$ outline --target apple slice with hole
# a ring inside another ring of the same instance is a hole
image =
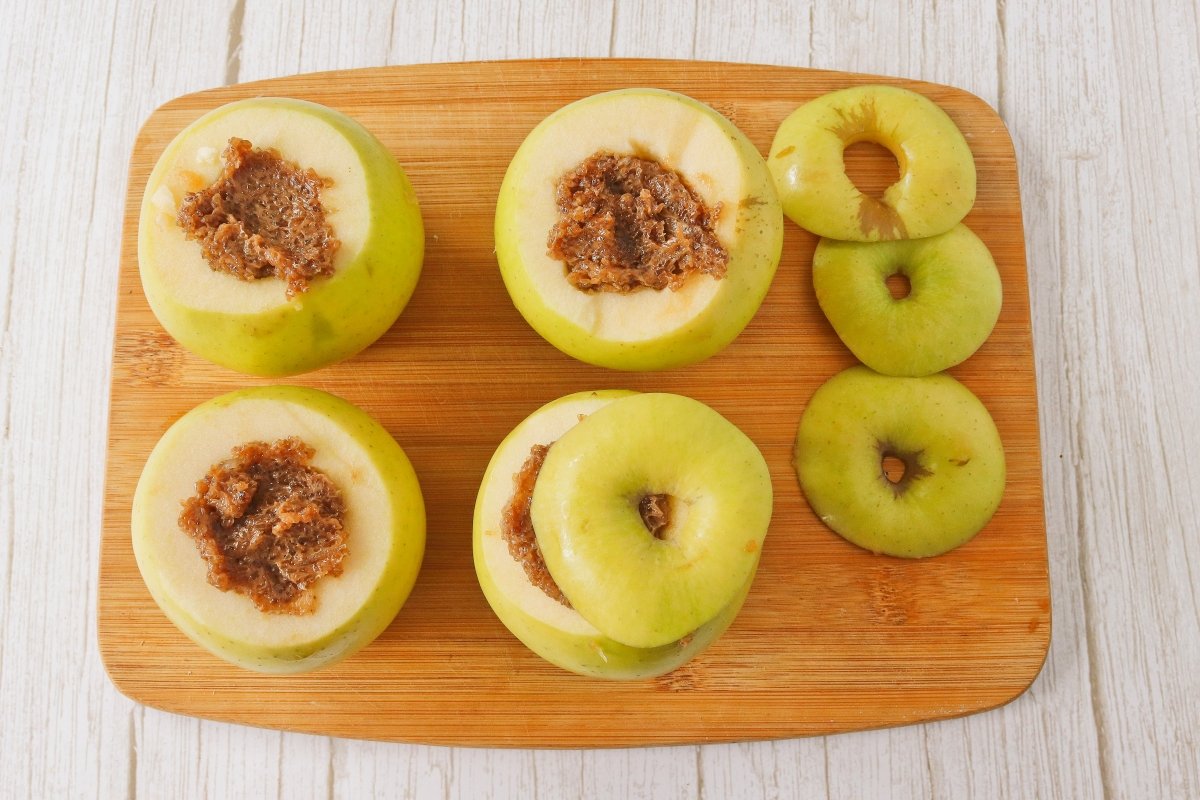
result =
[[[421,491],[414,470],[400,446],[373,418],[347,401],[319,390],[289,386],[271,386],[241,390],[206,401],[182,417],[166,431],[148,458],[135,492],[132,510],[132,543],[139,569],[154,600],[180,630],[210,652],[238,666],[261,672],[296,673],[330,665],[367,645],[388,626],[406,600],[416,580],[424,552],[425,516]],[[296,436],[314,449],[311,466],[332,481],[343,497],[347,552],[340,575],[321,576],[311,588],[316,601],[311,614],[266,613],[245,594],[221,590],[209,583],[207,566],[195,542],[179,525],[182,503],[197,492],[197,483],[212,466],[228,459],[233,448],[252,441],[272,442]]]
[[[812,509],[824,524],[850,542],[872,552],[908,558],[934,557],[962,545],[984,528],[1002,502],[1006,477],[1004,448],[997,428],[986,407],[968,388],[947,374],[918,377],[883,376],[860,364],[838,373],[817,389],[803,413],[797,432],[794,463],[801,487]]]
[[[732,586],[712,588],[723,595],[714,612],[697,626],[685,624],[686,631],[670,641],[651,647],[630,646],[604,634],[572,607],[559,602],[530,582],[522,563],[513,556],[502,534],[504,509],[514,492],[514,478],[535,445],[548,445],[559,440],[584,419],[620,399],[637,396],[629,391],[608,390],[576,393],[548,403],[520,423],[498,447],[484,475],[475,509],[473,542],[476,572],[486,599],[503,624],[533,652],[561,668],[587,676],[610,679],[643,679],[665,674],[688,662],[719,638],[736,617],[750,589],[758,558],[757,543],[752,553],[746,553],[747,569],[738,573]],[[614,604],[633,604],[635,599],[612,597]],[[675,466],[682,471],[688,467],[681,463]],[[612,559],[619,560],[621,555],[613,552]]]
[[[496,253],[503,279],[516,308],[540,335],[562,352],[588,363],[623,370],[656,370],[699,362],[723,349],[747,326],[766,295],[780,258],[783,235],[782,211],[769,170],[755,146],[725,117],[694,99],[669,91],[639,88],[613,91],[584,98],[551,114],[528,135],[508,167],[498,198],[495,222]],[[560,178],[600,152],[639,156],[676,172],[709,210],[718,209],[713,232],[728,254],[727,273],[719,279],[706,274],[690,274],[678,289],[639,289],[626,294],[578,289],[567,280],[565,263],[549,255],[548,237],[561,216],[555,195]]]
[[[282,377],[309,371],[349,357],[371,344],[393,324],[415,290],[423,259],[424,231],[416,197],[408,177],[387,148],[356,121],[328,107],[290,98],[256,98],[223,105],[190,124],[165,148],[147,182],[139,219],[138,250],[141,279],[148,302],[164,328],[187,349],[208,360],[245,374]],[[282,158],[327,180],[319,195],[326,221],[340,244],[333,258],[333,275],[315,277],[307,290],[288,298],[285,281],[273,276],[249,281],[211,269],[198,242],[187,238],[176,217],[185,195],[205,189],[218,179],[224,167],[222,155],[231,138],[247,139],[256,149],[275,149]]]

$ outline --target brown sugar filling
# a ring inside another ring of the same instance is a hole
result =
[[[334,257],[340,244],[327,220],[320,198],[321,188],[332,184],[311,169],[304,170],[281,157],[275,149],[255,149],[249,141],[233,137],[223,152],[224,168],[218,179],[206,189],[185,195],[176,218],[188,239],[199,241],[203,255],[214,271],[225,272],[247,281],[273,276],[285,280],[288,299],[306,291],[314,277],[332,275]]]
[[[540,549],[532,523],[530,509],[534,486],[550,446],[535,444],[520,469],[514,476],[514,491],[502,513],[502,536],[507,544],[510,555],[521,564],[529,581],[549,597],[568,607],[570,603],[554,581],[547,568]]]
[[[512,557],[521,564],[529,581],[549,597],[570,608],[569,602],[548,571],[537,540],[530,513],[533,490],[551,445],[535,444],[520,469],[514,476],[514,491],[502,513],[502,536]],[[654,537],[661,539],[671,520],[670,496],[665,494],[644,495],[639,501],[638,508],[643,524]]]
[[[195,542],[208,567],[208,582],[219,589],[247,595],[263,612],[303,615],[315,611],[314,585],[321,577],[341,575],[348,534],[343,525],[345,505],[339,489],[323,474],[309,465],[315,450],[294,436],[271,443],[256,441],[233,448],[231,458],[213,465],[196,484],[196,495],[184,501],[178,524]]]
[[[555,193],[560,217],[549,233],[548,248],[550,256],[565,263],[568,281],[579,290],[627,293],[644,287],[659,290],[680,288],[691,274],[707,274],[719,279],[726,275],[730,255],[713,232],[722,205],[710,210],[677,173],[650,159],[598,151],[560,179]]]

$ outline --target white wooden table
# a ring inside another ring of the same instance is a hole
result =
[[[171,2],[44,4],[5,0],[0,8],[0,494],[0,797],[370,796],[427,797],[932,797],[1200,798],[1200,408],[1200,100],[1200,9],[1195,0],[931,2],[633,2],[361,3],[219,0],[190,8]],[[949,83],[977,93],[1000,111],[1015,137],[1023,193],[1038,374],[1054,625],[1050,660],[1030,691],[999,711],[943,723],[825,738],[733,745],[602,751],[491,751],[345,741],[204,722],[142,708],[115,692],[99,664],[95,628],[98,549],[118,248],[128,155],[139,124],[156,105],[190,90],[299,72],[404,63],[574,55],[713,59],[873,72]]]

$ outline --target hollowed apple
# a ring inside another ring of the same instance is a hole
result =
[[[223,659],[251,670],[281,673],[301,672],[332,664],[365,646],[387,627],[410,593],[422,560],[425,536],[424,505],[416,476],[402,449],[379,424],[359,408],[333,395],[302,387],[273,386],[241,390],[207,401],[181,418],[167,430],[148,458],[134,496],[132,514],[133,547],[139,568],[152,597],[176,626],[197,643]],[[182,503],[197,492],[197,481],[215,464],[229,458],[232,449],[248,442],[281,440],[296,436],[313,449],[312,466],[336,485],[343,499],[347,551],[340,574],[323,576],[310,587],[315,601],[310,614],[264,612],[245,594],[218,589],[208,580],[208,568],[195,542],[180,526]]]
[[[215,363],[251,375],[280,376],[309,371],[353,355],[375,341],[394,323],[416,286],[423,258],[424,232],[414,191],[404,172],[386,147],[354,120],[330,108],[295,99],[257,98],[220,106],[189,125],[167,146],[147,181],[139,221],[139,264],[143,287],[152,310],[168,332],[186,348]],[[210,267],[197,241],[188,239],[177,218],[186,195],[207,188],[222,175],[224,150],[234,138],[247,139],[255,148],[271,149],[299,168],[312,171],[326,183],[319,192],[327,223],[340,243],[333,258],[332,275],[316,277],[307,290],[288,297],[287,284],[276,276],[247,281]]]
[[[671,458],[655,446],[660,441],[655,429],[626,428],[632,439],[647,438],[645,446],[597,450],[586,440],[571,436],[600,411],[610,411],[610,418],[623,419],[622,404],[634,399],[642,407],[656,407],[675,420],[682,403],[709,427],[697,448],[709,444],[727,455],[731,425],[697,402],[670,395],[637,395],[623,390],[575,393],[547,404],[519,424],[499,446],[484,475],[474,514],[474,554],[476,571],[487,600],[504,625],[531,650],[557,666],[584,675],[612,679],[636,679],[661,675],[683,665],[715,641],[734,620],[750,589],[771,509],[770,481],[756,448],[746,440],[736,442],[734,449],[747,457],[727,459],[718,489],[711,489],[710,475],[696,476],[692,461]],[[514,477],[534,446],[555,443],[565,451],[589,450],[602,461],[609,453],[614,464],[649,459],[660,463],[656,481],[644,481],[624,470],[632,482],[609,481],[604,490],[581,499],[568,489],[575,481],[560,465],[544,468],[534,487],[534,504],[546,505],[533,523],[551,575],[567,579],[561,586],[571,605],[558,601],[530,581],[524,563],[514,556],[504,537],[504,510],[514,491]],[[649,491],[678,492],[666,529],[655,536],[643,526],[637,512],[640,497]],[[648,608],[643,585],[663,580],[675,586],[692,565],[707,577],[682,587],[674,602]],[[646,626],[619,620],[614,627],[604,614],[581,614],[593,589],[605,595],[607,604],[650,621],[651,635],[643,633]],[[603,541],[585,553],[564,548],[562,524],[573,524],[590,513],[597,519],[583,523]],[[616,575],[616,583],[605,587],[573,573],[571,561],[585,558],[591,570]],[[734,506],[745,512],[732,524],[724,515]],[[555,501],[570,498],[571,510],[553,509]],[[620,576],[633,573],[641,576],[634,586]],[[623,520],[611,520],[613,509],[623,513]],[[541,531],[554,528],[553,538],[543,538]],[[685,422],[681,427],[695,435],[695,429]]]
[[[627,89],[586,97],[551,114],[531,132],[512,159],[499,194],[495,223],[496,252],[503,279],[517,309],[537,332],[558,349],[585,362],[624,370],[653,370],[694,363],[711,356],[731,342],[751,320],[767,292],[780,257],[782,242],[782,212],[767,165],[755,147],[733,124],[708,106],[680,94],[656,89]],[[565,263],[551,255],[547,240],[563,212],[556,197],[560,179],[600,152],[649,160],[674,173],[715,217],[712,232],[728,255],[726,275],[691,274],[676,288],[640,288],[627,293],[582,290],[568,281]]]

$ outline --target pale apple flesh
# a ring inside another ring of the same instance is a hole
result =
[[[536,331],[559,350],[586,362],[617,369],[653,370],[697,362],[721,350],[749,323],[767,292],[780,257],[782,245],[782,214],[770,175],[760,154],[739,130],[713,109],[680,94],[654,89],[628,89],[591,96],[563,108],[546,118],[526,138],[508,168],[498,199],[495,223],[496,252],[503,279],[515,306]],[[597,152],[639,155],[678,173],[709,209],[720,209],[714,233],[730,256],[725,278],[691,275],[679,290],[640,290],[625,294],[580,291],[569,283],[563,263],[548,255],[547,236],[559,217],[555,194],[558,179]]]
[[[947,233],[925,239],[872,243],[845,242],[822,239],[813,256],[813,283],[818,302],[840,338],[861,362],[884,375],[921,376],[940,372],[966,360],[985,342],[998,320],[1002,299],[1001,279],[987,246],[961,222]],[[911,292],[903,298],[894,298],[885,281],[897,273],[908,278]]]
[[[412,184],[387,148],[356,122],[334,110],[316,104],[285,98],[256,98],[219,107],[189,125],[167,146],[147,181],[139,221],[139,268],[148,302],[165,329],[185,347],[204,358],[237,371],[255,375],[282,376],[312,370],[353,355],[377,339],[394,323],[414,290],[422,264],[425,233]],[[287,299],[285,281],[272,277],[248,281],[210,269],[197,242],[188,240],[175,217],[185,194],[205,188],[216,180],[223,166],[221,155],[231,136],[246,139],[259,149],[275,148],[283,158],[330,181],[320,194],[326,220],[341,244],[335,256],[333,276],[314,279],[308,291]]]
[[[670,672],[696,656],[724,633],[738,613],[754,579],[751,574],[713,618],[678,639],[656,647],[632,647],[607,637],[571,607],[561,604],[530,583],[520,562],[512,556],[502,534],[502,512],[513,492],[513,475],[519,471],[534,444],[550,445],[587,416],[617,399],[632,396],[632,392],[610,390],[572,394],[545,405],[516,427],[496,450],[483,479],[475,508],[473,546],[476,571],[484,595],[501,622],[530,650],[560,668],[591,677],[626,680],[650,678]]]
[[[768,161],[786,215],[798,225],[824,238],[853,241],[882,241],[933,236],[948,231],[964,218],[975,202],[976,172],[971,150],[960,130],[943,110],[921,94],[894,86],[868,85],[834,91],[803,104],[784,120],[774,138]],[[862,193],[846,174],[843,153],[847,146],[864,141],[876,143],[890,150],[898,162],[901,175],[878,199]]]
[[[1006,474],[1003,448],[996,425],[980,400],[962,384],[946,374],[915,378],[882,376],[860,365],[837,374],[818,389],[804,411],[797,435],[794,464],[807,501],[822,522],[847,540],[874,553],[910,558],[937,556],[963,544],[983,529],[1001,504]],[[904,474],[895,484],[883,470],[885,455],[904,461]]]
[[[303,672],[332,664],[366,645],[387,627],[410,593],[423,559],[426,520],[420,488],[411,464],[396,441],[362,410],[333,395],[302,387],[274,386],[240,390],[199,405],[169,428],[149,456],[135,492],[132,513],[132,541],[138,567],[153,598],[172,622],[195,642],[221,658],[253,671],[282,673]],[[252,441],[273,441],[296,435],[315,450],[311,466],[326,475],[343,494],[348,551],[341,575],[321,577],[313,588],[317,600],[312,614],[294,615],[261,612],[247,595],[212,587],[195,542],[178,525],[182,502],[195,493],[195,484],[212,465],[228,458],[233,447]]]

